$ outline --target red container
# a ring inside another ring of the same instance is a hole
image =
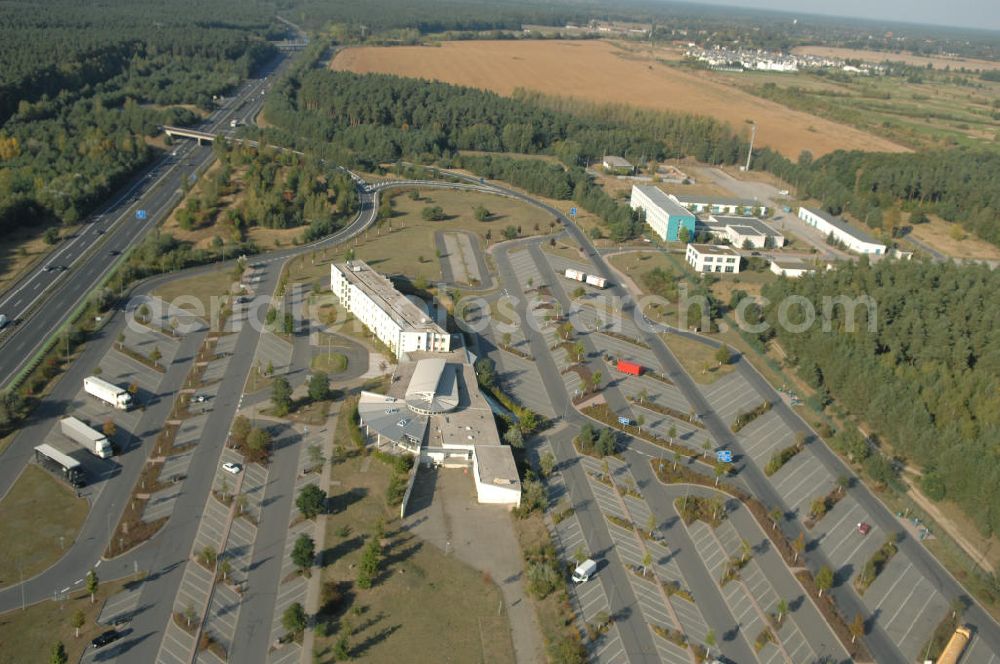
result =
[[[624,360],[619,360],[617,364],[617,370],[623,373],[637,376],[641,375],[643,368],[642,366],[636,363]]]

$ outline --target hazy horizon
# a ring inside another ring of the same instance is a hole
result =
[[[700,4],[705,4],[779,11],[793,14],[797,13],[874,20],[882,20],[905,23],[992,30],[1000,30],[1000,5],[986,0],[953,0],[947,4],[936,0],[841,0],[836,4],[823,0],[692,0]]]

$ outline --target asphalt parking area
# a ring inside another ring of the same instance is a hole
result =
[[[512,395],[519,403],[530,404],[533,410],[546,417],[552,418],[556,416],[540,376],[533,362],[509,353],[498,351],[492,354],[497,364],[500,382],[503,386],[505,391]]]
[[[932,585],[902,553],[898,553],[868,589],[862,597],[864,603],[877,618],[878,623],[898,646],[910,662],[920,658],[920,650],[943,617],[950,611],[948,600],[934,589]],[[966,656],[961,661],[977,662]]]
[[[852,497],[848,494],[829,512],[823,518],[809,534],[810,539],[819,541],[819,546],[841,578],[852,577],[859,572],[870,557],[885,542],[886,534],[875,527],[866,537],[857,531],[857,523],[869,520],[868,515]]]
[[[732,373],[707,386],[698,386],[712,407],[727,425],[733,421],[738,413],[746,411],[761,403],[762,399],[752,387],[737,373]]]
[[[817,460],[808,448],[796,455],[770,478],[773,487],[792,511],[803,517],[808,514],[812,502],[816,499],[827,495],[836,485],[835,479],[830,475],[825,467]]]

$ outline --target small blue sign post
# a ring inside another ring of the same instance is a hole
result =
[[[724,463],[732,463],[732,451],[728,450],[718,450],[716,453],[717,461]]]
[[[137,220],[143,220],[147,219],[148,213],[147,215],[147,211],[143,209],[140,209],[136,211],[135,216]]]
[[[570,210],[570,215],[574,217],[577,215],[577,208],[575,207],[571,207]]]

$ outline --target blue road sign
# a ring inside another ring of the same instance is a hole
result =
[[[574,217],[577,215],[577,208],[575,207],[571,207],[570,210],[570,215]]]
[[[147,217],[147,211],[143,209],[140,209],[136,211],[135,215],[136,219],[141,220],[145,220]]]
[[[716,452],[717,461],[724,463],[732,463],[732,451],[728,450],[720,450]]]
[[[630,425],[631,421],[628,417],[620,416],[618,419],[618,421],[621,425],[626,426]]]

